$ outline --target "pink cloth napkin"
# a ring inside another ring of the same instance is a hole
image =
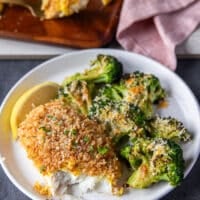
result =
[[[123,4],[118,28],[117,33],[117,40],[125,49],[151,57],[157,60],[167,66],[173,70],[177,69],[176,68],[176,60],[175,49],[176,45],[182,42],[193,32],[200,22],[200,0],[124,0]]]

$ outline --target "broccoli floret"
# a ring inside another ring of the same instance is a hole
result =
[[[145,114],[150,119],[153,115],[153,104],[157,103],[165,98],[166,94],[159,81],[154,75],[141,73],[140,72],[136,72],[122,78],[119,84],[108,84],[103,87],[99,92],[98,96],[102,99],[111,99],[114,101],[125,101],[134,104],[134,105],[139,107]]]
[[[99,99],[96,97],[92,104],[92,105],[89,111],[89,116],[92,118],[98,119],[100,122],[104,123],[107,128],[107,129],[110,134],[116,141],[117,142],[122,136],[127,135],[136,136],[140,136],[145,134],[146,119],[144,113],[137,107],[132,104],[125,102],[115,102],[107,99],[105,100]]]
[[[159,137],[173,140],[177,142],[186,142],[190,140],[191,139],[191,135],[188,131],[184,126],[183,123],[174,118],[169,117],[167,118],[155,117],[150,121],[149,126],[150,124],[150,133],[152,137]]]
[[[153,139],[142,138],[138,138],[133,140],[131,144],[122,148],[121,151],[121,155],[128,160],[133,170],[132,174],[129,178],[127,183],[134,188],[144,188],[148,187],[154,183],[161,181],[165,181],[169,182],[173,186],[177,186],[182,182],[184,175],[184,162],[182,152],[182,150],[179,145],[172,141],[159,138]]]
[[[151,103],[156,103],[161,100],[163,100],[166,96],[165,90],[162,87],[158,78],[155,76],[151,74],[146,74],[137,71],[131,74],[124,79],[125,84],[130,90],[134,95],[140,93],[140,91],[145,91],[143,92],[147,93],[149,99]]]
[[[76,80],[75,80],[66,85],[61,87],[59,91],[59,97],[62,98],[68,99],[68,102],[73,102],[71,103],[76,104],[79,109],[83,114],[87,115],[88,113],[88,111],[92,104],[92,99],[95,93],[96,89],[94,91],[94,84],[92,83],[87,83],[86,81]]]
[[[118,84],[107,84],[102,87],[101,88],[98,93],[98,98],[100,99],[107,100],[118,101],[116,102],[121,101],[125,101],[124,98],[127,94],[127,89],[124,84],[121,84],[121,82]]]
[[[82,73],[76,73],[76,74],[66,78],[63,83],[62,85],[66,85],[75,80],[83,80],[88,82],[99,83],[111,83],[120,79],[122,75],[123,72],[122,65],[115,57],[108,55],[98,55],[96,59],[95,60],[91,62],[91,68],[90,68],[86,70]]]

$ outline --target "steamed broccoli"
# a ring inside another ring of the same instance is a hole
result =
[[[77,105],[77,106],[83,114],[87,115],[89,109],[92,104],[92,99],[95,93],[94,84],[92,83],[88,83],[85,81],[78,80],[74,80],[66,85],[61,87],[59,91],[59,96],[60,98],[65,97],[63,98],[68,99],[68,102],[72,102],[72,103]]]
[[[86,70],[82,73],[76,73],[76,74],[66,78],[63,83],[62,85],[66,85],[75,80],[83,80],[88,82],[99,83],[111,83],[120,79],[122,75],[123,72],[122,65],[115,57],[107,55],[98,55],[96,59],[91,63],[91,68]]]
[[[183,141],[181,142],[186,142],[190,140],[191,136],[187,129],[183,126],[183,123],[174,118],[169,117],[167,118],[155,117],[150,121],[149,126],[150,124],[150,132],[152,137],[159,137],[167,139],[170,139],[175,141],[178,142]]]
[[[137,138],[139,139],[134,139],[130,145],[126,146],[121,149],[121,155],[128,160],[133,170],[132,174],[129,178],[127,183],[134,188],[144,188],[148,187],[154,183],[161,181],[165,181],[169,182],[172,186],[176,186],[180,184],[183,179],[184,175],[184,162],[182,152],[182,150],[179,145],[172,141],[166,140],[159,138],[153,139]]]
[[[151,118],[153,114],[153,104],[157,103],[165,98],[166,94],[164,90],[161,86],[159,81],[158,78],[153,75],[149,74],[146,74],[138,72],[134,72],[134,73],[128,75],[122,78],[119,84],[108,84],[101,89],[98,96],[103,99],[111,99],[114,101],[124,101],[129,102],[137,106],[145,113],[147,117]]]
[[[99,120],[101,122],[105,124],[111,136],[117,141],[124,135],[139,136],[143,135],[145,131],[146,121],[145,116],[141,110],[137,107],[132,104],[125,102],[116,102],[109,100],[108,99],[103,101],[102,99],[98,100],[96,97],[89,111],[89,115],[91,118],[95,118]]]

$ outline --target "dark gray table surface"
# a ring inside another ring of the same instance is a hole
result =
[[[12,61],[6,60],[0,62],[0,104],[9,90],[15,83],[18,80],[27,72],[34,67],[45,60],[33,60],[29,61],[15,60]],[[162,199],[163,200],[200,200],[200,160],[199,158],[191,172],[179,187],[178,187]],[[200,103],[200,59],[180,59],[178,62],[178,67],[176,73],[182,77],[192,90]],[[29,200],[29,198],[27,197],[14,186],[7,177],[0,166],[0,200]]]

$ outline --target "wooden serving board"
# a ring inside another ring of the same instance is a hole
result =
[[[0,20],[0,37],[10,38],[24,40],[54,44],[64,45],[72,47],[85,48],[101,47],[101,46],[105,45],[111,41],[115,33],[119,18],[120,11],[122,0],[115,0],[109,5],[105,7],[102,5],[101,0],[91,0],[87,8],[79,13],[72,16],[60,19],[46,20],[41,20],[38,18],[32,16],[30,12],[26,9],[18,6],[6,7],[4,11]]]

